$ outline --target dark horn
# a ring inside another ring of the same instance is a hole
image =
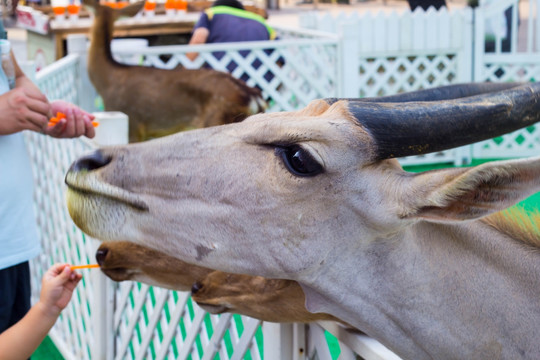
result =
[[[377,102],[348,100],[348,109],[357,120],[372,136],[376,144],[376,153],[375,160],[424,154],[446,150],[499,136],[533,124],[540,121],[540,83],[531,83],[517,86],[498,91],[491,91],[495,86],[484,84],[488,93],[435,101],[421,101]],[[477,92],[483,87],[475,87]],[[329,99],[330,104],[335,99]]]

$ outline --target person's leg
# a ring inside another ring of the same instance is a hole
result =
[[[31,302],[30,275],[29,262],[25,262],[20,264],[16,265],[16,286],[15,301],[13,305],[12,314],[10,321],[11,325],[15,324],[17,322],[24,317],[24,316],[29,310],[31,306]]]
[[[29,263],[26,262],[1,270],[0,271],[0,333],[13,325],[23,317],[27,313],[30,308],[30,278]]]
[[[16,278],[17,280],[16,271],[16,265],[8,268],[0,270],[0,333],[4,331],[10,327],[11,317],[15,300],[16,295]]]

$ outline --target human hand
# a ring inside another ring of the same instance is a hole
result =
[[[51,113],[56,114],[60,112],[66,115],[66,118],[59,121],[53,126],[47,126],[44,131],[45,134],[58,138],[71,138],[78,137],[83,135],[92,138],[95,136],[95,131],[91,121],[96,117],[72,104],[65,101],[58,100],[51,103]]]
[[[0,95],[0,135],[4,135],[16,133],[25,130],[32,130],[38,132],[47,127],[48,119],[48,115],[50,111],[50,105],[45,95],[40,92],[39,89],[31,87],[19,87]]]
[[[55,264],[45,273],[42,279],[42,285],[39,302],[47,315],[53,316],[57,317],[60,313],[68,304],[71,299],[74,289],[82,278],[82,275],[71,270],[69,264]]]

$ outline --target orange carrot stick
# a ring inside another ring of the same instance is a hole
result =
[[[99,264],[88,264],[86,265],[78,265],[70,266],[71,270],[80,269],[94,268],[98,268],[100,267]]]

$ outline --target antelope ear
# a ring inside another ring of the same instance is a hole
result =
[[[415,175],[412,179],[412,185],[405,195],[405,212],[401,214],[403,218],[420,218],[437,221],[450,221],[476,219],[504,209],[513,205],[540,190],[540,158],[492,162],[469,168],[461,168],[429,171]]]

